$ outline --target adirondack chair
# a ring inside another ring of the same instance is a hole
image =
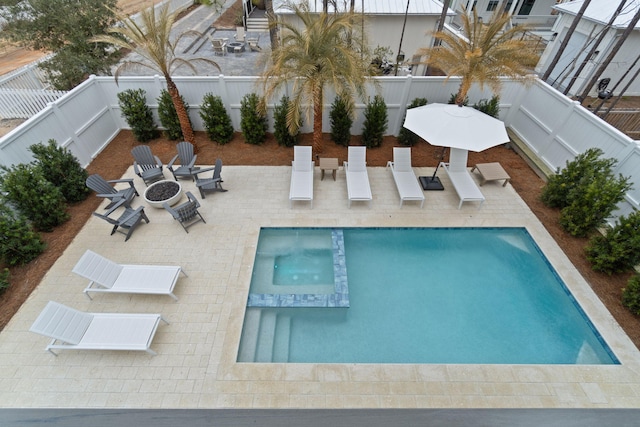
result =
[[[106,198],[110,200],[110,203],[104,209],[108,209],[122,199],[126,199],[129,203],[134,197],[139,195],[134,186],[132,179],[106,180],[101,176],[97,174],[92,174],[86,180],[86,185],[92,190],[96,192],[96,196]],[[115,188],[111,183],[125,183],[129,184],[129,187],[121,189]]]
[[[133,148],[131,152],[134,158],[134,171],[138,176],[142,178],[145,184],[148,185],[154,182],[164,179],[163,170],[162,172],[163,165],[157,156],[153,155],[149,146],[145,145],[140,145]]]
[[[167,166],[173,175],[176,181],[180,178],[189,178],[194,180],[193,171],[197,169],[194,165],[198,156],[194,152],[194,145],[184,140],[176,145],[178,153],[172,159]],[[179,166],[175,165],[178,158],[180,162]]]
[[[222,181],[221,177],[222,159],[217,159],[214,167],[202,169],[193,172],[194,177],[195,175],[196,185],[200,192],[202,198],[205,199],[205,192],[226,192],[227,190],[223,189],[221,185]],[[213,170],[213,174],[211,178],[201,178],[199,175],[202,173],[209,172]]]
[[[143,207],[141,206],[136,209],[131,208],[125,199],[121,199],[111,208],[104,214],[94,212],[93,215],[102,219],[113,225],[111,235],[113,235],[116,231],[126,235],[125,242],[130,238],[136,228],[143,219],[147,223],[149,223],[149,219],[145,213]],[[124,207],[124,212],[116,219],[109,216],[120,207]]]

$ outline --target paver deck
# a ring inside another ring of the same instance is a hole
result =
[[[140,226],[127,243],[119,233],[110,237],[107,223],[92,217],[0,335],[0,407],[133,408],[500,408],[591,408],[640,407],[640,354],[551,237],[510,185],[484,187],[486,201],[481,209],[465,205],[458,211],[458,198],[445,173],[439,173],[446,191],[425,193],[425,208],[410,204],[399,209],[393,177],[385,167],[368,168],[373,197],[372,205],[353,205],[349,210],[344,170],[338,170],[337,181],[320,181],[320,168],[315,169],[315,199],[313,211],[304,206],[288,207],[290,167],[225,166],[222,173],[226,192],[212,194],[202,201],[200,211],[208,222],[193,226],[187,235],[165,210],[146,209],[151,222]],[[296,364],[235,363],[259,230],[263,226],[422,226],[426,227],[467,226],[525,226],[623,364],[617,366],[541,365]],[[63,351],[56,358],[45,351],[47,339],[28,331],[30,326],[49,299],[89,312],[124,312],[161,313],[171,323],[159,329],[153,344],[157,357],[131,352],[88,351]],[[72,267],[88,248],[117,262],[182,265],[190,275],[179,280],[175,290],[178,302],[162,296],[120,295],[96,295],[92,302],[83,295],[86,280],[72,273]],[[146,187],[130,168],[124,177],[134,178],[139,191]],[[199,194],[191,181],[183,180],[184,190]],[[416,168],[417,175],[432,175],[433,168]],[[143,198],[136,198],[133,207],[144,203]]]

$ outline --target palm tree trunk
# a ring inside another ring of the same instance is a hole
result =
[[[273,8],[272,0],[265,0],[265,8],[268,21],[270,42],[272,51],[276,49],[278,45],[277,27],[277,23]]]
[[[313,151],[315,155],[322,153],[323,149],[322,139],[323,111],[322,105],[323,101],[322,86],[318,85],[314,92],[313,101],[314,104],[313,109],[314,113],[313,136]]]
[[[463,77],[459,87],[458,93],[457,93],[455,102],[458,105],[463,107],[464,101],[471,87],[472,79],[468,77]]]
[[[547,69],[541,78],[544,81],[546,81],[559,61],[574,31],[581,19],[589,4],[591,0],[584,0],[584,2],[571,24],[564,39],[562,40],[561,44],[552,61],[549,65]]]
[[[180,124],[184,140],[194,145],[194,152],[197,153],[198,151],[195,139],[195,135],[193,131],[185,105],[176,86],[171,77],[167,75],[165,77],[167,85],[167,89],[173,102]]]

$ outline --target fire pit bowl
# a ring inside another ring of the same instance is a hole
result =
[[[145,191],[143,196],[146,202],[152,207],[161,209],[166,201],[171,206],[172,206],[179,202],[182,197],[182,188],[179,182],[167,180],[163,180],[151,184]]]

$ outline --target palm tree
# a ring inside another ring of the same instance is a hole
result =
[[[463,38],[444,31],[435,32],[434,37],[442,41],[441,45],[429,48],[421,49],[420,53],[427,56],[426,64],[440,69],[447,74],[447,79],[453,76],[461,76],[462,80],[456,96],[456,103],[461,106],[473,83],[477,82],[482,89],[485,84],[491,88],[494,93],[499,93],[501,86],[501,77],[506,76],[517,79],[523,79],[537,63],[538,55],[523,38],[526,32],[526,28],[522,26],[514,27],[505,31],[505,27],[509,22],[511,16],[498,10],[487,25],[483,24],[478,18],[475,8],[470,18],[463,7],[460,16],[462,22]]]
[[[358,24],[358,15],[350,12],[340,13],[312,13],[307,3],[288,6],[302,26],[298,26],[290,20],[279,22],[281,33],[281,44],[273,51],[270,65],[262,75],[265,101],[277,95],[290,83],[293,94],[289,95],[291,100],[286,122],[291,134],[296,132],[300,122],[300,112],[304,110],[308,120],[313,108],[313,148],[316,153],[322,152],[322,129],[323,91],[326,85],[333,87],[337,95],[341,96],[352,110],[356,93],[362,100],[366,95],[366,85],[371,74],[369,56],[361,51],[360,46],[366,46]]]
[[[195,62],[204,62],[220,69],[217,63],[205,58],[184,59],[177,56],[176,51],[177,45],[183,37],[190,35],[202,35],[196,31],[188,31],[179,35],[175,40],[171,40],[171,29],[177,17],[177,11],[170,14],[168,3],[158,9],[157,15],[153,5],[140,13],[140,24],[129,17],[119,14],[120,26],[115,26],[108,30],[109,34],[95,37],[90,40],[94,42],[102,42],[111,44],[121,48],[130,50],[141,56],[144,60],[132,60],[123,62],[117,69],[115,75],[116,82],[121,72],[131,67],[142,66],[158,72],[164,76],[167,86],[167,90],[170,95],[178,116],[184,140],[189,142],[196,146],[194,133],[184,103],[176,85],[171,77],[171,73],[180,66],[186,66],[196,74]]]

